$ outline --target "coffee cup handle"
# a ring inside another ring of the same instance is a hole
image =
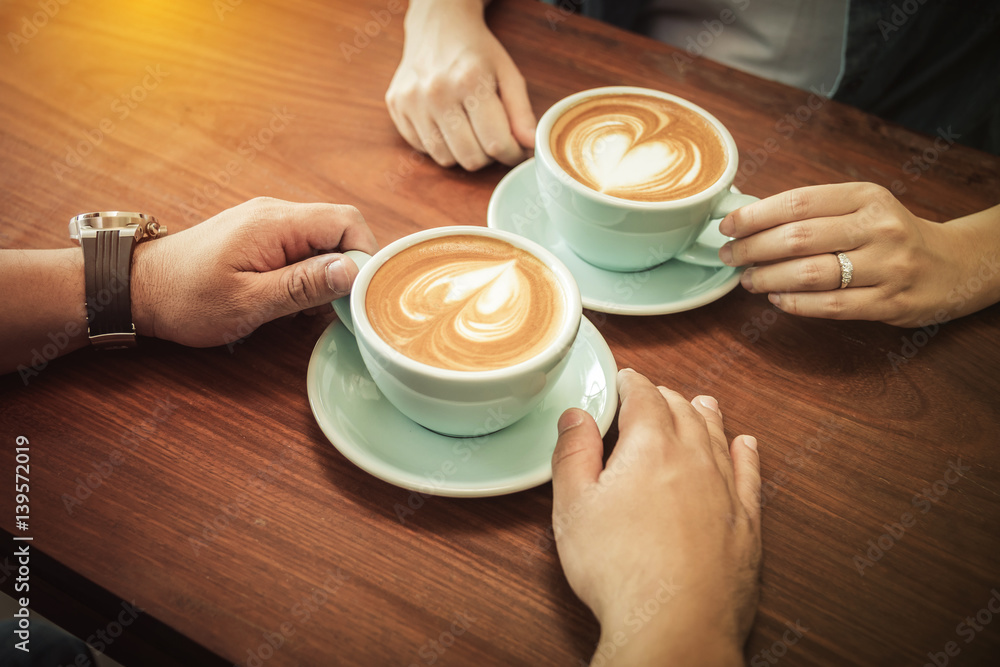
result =
[[[351,314],[350,301],[351,293],[337,299],[332,302],[332,306],[340,321],[345,325],[352,335],[355,333],[353,319]],[[362,251],[354,250],[351,250],[341,253],[354,261],[360,271],[368,261],[372,260],[372,256]]]
[[[714,267],[720,267],[724,266],[718,255],[719,249],[731,239],[719,232],[719,224],[724,217],[733,211],[746,205],[760,200],[756,197],[730,191],[715,207],[711,214],[711,220],[707,228],[698,238],[693,245],[675,258],[681,261],[701,266]]]

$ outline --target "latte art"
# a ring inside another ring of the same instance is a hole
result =
[[[555,277],[545,265],[531,254],[499,239],[467,235],[456,235],[425,241],[406,249],[389,259],[373,276],[367,290],[365,308],[373,329],[388,344],[406,356],[429,365],[452,370],[479,371],[508,367],[531,358],[543,351],[557,334],[566,307]]]
[[[555,121],[550,133],[550,149],[556,162],[577,181],[599,192],[635,201],[669,201],[687,197],[705,190],[720,178],[725,169],[727,161],[725,148],[717,132],[705,118],[687,107],[656,97],[634,94],[595,96],[569,109]]]

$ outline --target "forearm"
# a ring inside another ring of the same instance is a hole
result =
[[[951,315],[956,317],[978,311],[1000,301],[1000,205],[947,222],[945,227],[961,235],[962,242],[959,246],[961,255],[958,259],[964,264],[965,270],[957,285],[951,286],[946,307]]]
[[[602,634],[600,642],[591,663],[611,667],[658,667],[664,665],[702,665],[706,667],[740,667],[744,664],[741,649],[728,639],[721,637],[713,627],[704,627],[693,632],[659,632],[659,628],[651,627],[636,629],[634,624],[632,630],[626,629]]]
[[[480,11],[490,4],[491,0],[411,0],[408,4],[407,15],[413,12],[422,13],[433,11],[451,11],[449,10],[472,8]]]
[[[431,19],[445,20],[466,17],[477,17],[484,21],[484,10],[491,0],[412,0],[409,4],[404,21],[404,26],[406,33],[419,34],[426,27]]]
[[[743,665],[741,633],[732,625],[733,621],[716,602],[729,599],[724,591],[702,586],[696,588],[678,587],[674,592],[672,582],[654,590],[651,586],[643,603],[621,606],[606,612],[601,620],[601,638],[592,662],[610,667],[636,667],[668,665],[702,665],[714,667],[735,667]]]
[[[27,373],[37,371],[52,359],[82,347],[88,343],[83,258],[80,249],[69,248],[54,250],[0,250],[0,313],[0,374],[18,370]]]

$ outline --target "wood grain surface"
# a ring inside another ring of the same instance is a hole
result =
[[[293,317],[268,324],[233,348],[191,349],[152,339],[129,351],[100,354],[85,350],[52,362],[26,384],[15,374],[0,378],[0,458],[9,484],[17,435],[31,439],[32,544],[77,576],[120,597],[228,663],[282,665],[543,665],[584,665],[597,644],[598,624],[567,587],[550,539],[551,485],[495,499],[418,498],[361,471],[331,447],[310,413],[305,384],[307,362],[328,318]],[[1000,360],[997,306],[928,331],[791,317],[740,289],[693,312],[654,317],[588,315],[607,339],[620,367],[631,367],[684,394],[711,393],[720,399],[729,437],[745,432],[759,437],[764,483],[762,598],[746,654],[751,665],[922,665],[952,642],[961,650],[950,665],[990,665],[1000,652],[1000,618],[986,611],[971,639],[958,624],[980,612],[1000,585]],[[439,167],[410,150],[393,128],[382,100],[403,47],[401,6],[384,0],[327,2],[20,0],[0,4],[0,223],[0,248],[67,247],[67,220],[79,212],[112,209],[152,212],[176,232],[253,196],[356,204],[383,244],[428,226],[485,223],[490,193],[508,169],[496,165],[474,174]],[[738,184],[760,197],[807,184],[864,180],[892,187],[915,213],[941,221],[986,208],[1000,201],[1000,159],[957,145],[934,152],[934,141],[850,108],[698,58],[679,68],[673,48],[527,0],[510,0],[489,9],[489,22],[525,75],[536,114],[571,92],[612,83],[648,86],[679,94],[708,109],[732,130],[744,165]],[[918,179],[903,169],[909,160],[936,153]],[[16,532],[8,486],[0,526]],[[418,508],[401,522],[396,510],[409,502]],[[792,644],[787,625],[808,628]],[[97,488],[76,490],[96,473]],[[650,512],[671,513],[651,501]],[[960,460],[962,477],[948,472]]]

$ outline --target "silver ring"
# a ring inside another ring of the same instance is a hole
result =
[[[844,252],[839,252],[835,254],[840,264],[841,276],[841,281],[840,288],[842,289],[848,287],[853,278],[854,267],[851,261]]]

